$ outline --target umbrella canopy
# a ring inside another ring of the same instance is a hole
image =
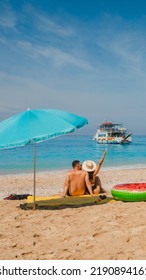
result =
[[[12,117],[0,122],[0,149],[4,149],[14,147],[24,146],[31,141],[36,143],[41,142],[45,140],[65,134],[73,132],[76,128],[80,128],[88,123],[87,119],[70,113],[59,110],[29,110],[28,110]]]
[[[35,203],[35,198],[36,164],[36,143],[37,143],[72,132],[77,128],[78,129],[89,123],[88,122],[87,119],[77,115],[59,110],[49,109],[51,110],[28,110],[17,115],[15,115],[1,122],[0,123],[0,149],[12,148],[21,146],[25,146],[31,142],[34,142],[34,205]]]

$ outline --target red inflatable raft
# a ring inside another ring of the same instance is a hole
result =
[[[112,188],[111,193],[114,198],[118,200],[127,201],[146,201],[146,183],[130,183],[126,184],[121,184],[117,185]]]

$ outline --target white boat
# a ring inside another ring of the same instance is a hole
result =
[[[101,124],[97,130],[95,136],[94,134],[93,140],[95,140],[99,143],[112,144],[120,144],[131,143],[132,141],[132,133],[129,133],[128,129],[123,127],[123,125],[121,124],[117,124],[110,122],[105,122]]]

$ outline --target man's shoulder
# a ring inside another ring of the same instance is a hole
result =
[[[84,170],[82,170],[82,174],[88,174],[88,172]]]
[[[82,170],[78,173],[81,175],[84,176],[88,173],[86,171]]]
[[[74,170],[70,170],[66,172],[66,175],[77,174],[81,174],[85,175],[89,173],[88,172],[83,170],[80,170],[76,172]]]
[[[74,170],[68,170],[66,173],[66,175],[68,175],[74,173]]]

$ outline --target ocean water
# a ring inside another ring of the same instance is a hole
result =
[[[77,159],[82,162],[88,159],[94,160],[95,162],[99,161],[105,149],[107,150],[107,154],[102,167],[104,169],[116,169],[125,168],[125,169],[146,167],[146,136],[133,136],[133,142],[130,144],[121,145],[111,144],[97,144],[97,142],[92,140],[92,135],[82,135],[82,136],[71,134],[56,138],[37,144],[37,171],[43,172],[42,171],[46,172],[50,170],[66,170],[71,168],[71,164],[73,160]],[[33,172],[33,144],[29,144],[28,146],[4,150],[0,150],[0,175],[5,174],[28,173]]]

